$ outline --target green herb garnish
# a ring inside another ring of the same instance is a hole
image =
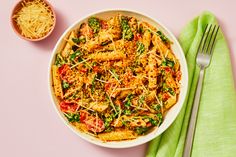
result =
[[[172,68],[173,68],[175,64],[174,61],[170,60],[166,58],[162,63],[162,66],[168,66]]]
[[[157,126],[158,125],[158,121],[155,120],[151,118],[150,117],[149,121],[153,126]]]
[[[169,41],[169,40],[161,31],[157,31],[157,33],[160,37],[161,39],[164,43],[168,43]]]
[[[163,121],[163,117],[161,113],[158,113],[157,115],[159,122],[159,126]]]
[[[93,95],[95,88],[95,80],[97,76],[98,75],[95,75],[92,81],[92,86],[91,91]]]
[[[122,36],[123,38],[127,40],[132,40],[133,36],[133,33],[128,23],[128,19],[124,17],[122,17],[121,20]]]
[[[94,33],[98,33],[101,28],[101,23],[100,25],[99,19],[98,19],[94,17],[90,17],[88,20],[88,25],[92,28],[93,32]]]
[[[124,115],[131,115],[131,110],[127,109],[123,110]]]
[[[134,95],[130,94],[126,97],[126,101],[124,105],[124,106],[129,109],[130,108],[132,104],[131,99],[132,101],[133,96]]]
[[[72,60],[73,61],[76,57],[81,55],[81,51],[80,50],[76,50],[72,55],[71,53],[70,60]]]
[[[80,38],[72,38],[72,41],[77,44],[81,43],[85,43],[86,41],[87,40],[83,37],[78,37]]]
[[[55,61],[55,65],[59,67],[63,65],[64,63],[65,65],[65,62],[63,58],[60,54],[57,54],[56,57]]]
[[[68,89],[69,87],[69,83],[63,80],[62,83],[63,90],[64,89]]]
[[[146,133],[149,129],[146,127],[137,127],[136,126],[135,131],[138,135],[142,135]]]
[[[137,44],[137,50],[135,51],[137,51],[139,55],[143,53],[145,51],[145,47],[143,43],[138,41]]]
[[[67,118],[69,122],[80,122],[80,114],[78,113],[68,113],[64,114],[66,118]]]

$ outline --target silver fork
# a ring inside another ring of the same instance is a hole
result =
[[[200,67],[200,72],[198,80],[197,88],[195,94],[193,106],[191,112],[190,122],[189,122],[187,135],[185,141],[185,145],[184,150],[183,157],[190,157],[191,153],[194,136],[196,124],[197,117],[198,113],[199,103],[201,95],[202,86],[204,77],[205,70],[210,64],[213,51],[213,49],[216,39],[217,33],[218,35],[219,26],[214,26],[213,30],[212,27],[212,25],[207,25],[205,28],[202,38],[201,38],[197,53],[196,61],[198,66]]]

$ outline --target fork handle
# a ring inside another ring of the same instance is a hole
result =
[[[190,157],[191,155],[192,146],[194,137],[195,130],[196,126],[196,122],[197,118],[199,105],[200,99],[202,88],[203,80],[205,71],[202,67],[198,78],[198,82],[196,91],[195,93],[193,107],[192,106],[190,121],[188,127],[187,135],[185,141],[185,145],[184,150],[183,157]]]

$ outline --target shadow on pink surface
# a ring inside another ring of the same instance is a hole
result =
[[[36,47],[37,48],[41,49],[46,52],[52,52],[53,49],[55,45],[59,38],[65,30],[69,25],[69,23],[65,20],[68,18],[64,17],[64,16],[59,10],[55,9],[56,15],[56,25],[51,35],[47,38],[41,41],[36,42],[32,42],[32,45]]]

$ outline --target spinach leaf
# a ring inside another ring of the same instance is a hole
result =
[[[81,38],[72,38],[72,41],[77,44],[81,43],[85,43],[86,41],[87,40],[83,37],[79,37]]]
[[[72,55],[71,53],[70,60],[72,60],[73,61],[76,57],[81,55],[82,54],[80,50],[75,51]]]
[[[124,105],[124,106],[129,109],[130,108],[132,104],[131,99],[132,101],[133,96],[134,95],[130,94],[126,97],[126,101]]]
[[[66,113],[68,114],[64,114],[66,118],[67,118],[69,122],[80,122],[80,114],[78,113]]]
[[[137,50],[136,50],[139,54],[139,55],[143,53],[145,51],[145,47],[143,43],[138,41],[137,44]]]
[[[175,64],[174,61],[170,60],[167,58],[162,62],[163,67],[164,66],[168,66],[172,68],[173,68]]]
[[[60,54],[57,54],[56,57],[55,61],[55,65],[59,67],[63,65],[64,63],[65,65],[65,60],[63,58]]]
[[[161,39],[164,43],[168,43],[169,41],[169,40],[161,31],[157,31],[157,33],[160,37]]]
[[[93,95],[95,88],[95,80],[97,76],[98,75],[95,75],[92,81],[92,86],[91,91]]]
[[[133,36],[134,36],[132,31],[128,23],[128,19],[124,17],[122,17],[121,20],[122,35],[123,38],[127,40],[132,40]]]
[[[137,127],[136,126],[135,131],[138,135],[142,135],[146,133],[149,129],[146,127]]]
[[[98,19],[94,17],[90,17],[88,20],[88,25],[92,28],[93,32],[94,33],[98,33],[101,28],[101,23],[100,25],[99,19]]]

